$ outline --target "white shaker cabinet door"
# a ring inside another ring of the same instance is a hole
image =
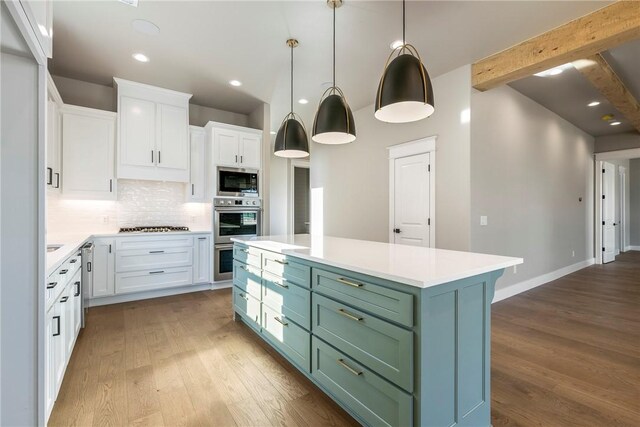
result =
[[[113,295],[115,291],[115,239],[97,239],[94,241],[93,264],[92,262],[93,280],[91,294],[91,298],[109,296]]]
[[[159,135],[157,149],[157,166],[161,168],[166,168],[187,171],[189,166],[188,113],[188,109],[170,105],[159,104]]]
[[[194,263],[194,276],[193,280],[194,284],[207,283],[211,282],[211,263],[212,259],[211,242],[210,236],[198,236],[195,240]]]
[[[204,202],[205,194],[206,169],[205,144],[205,134],[204,129],[192,126],[190,130],[190,179],[188,191],[187,201],[194,202]]]
[[[213,147],[215,154],[215,165],[228,166],[234,167],[239,165],[239,133],[233,130],[221,129],[215,129]]]
[[[120,101],[120,140],[119,144],[120,154],[120,166],[125,168],[119,172],[119,177],[126,178],[129,173],[126,169],[127,166],[144,167],[154,167],[157,161],[156,144],[156,103],[149,101],[123,96]]]
[[[115,200],[115,137],[116,117],[114,113],[98,112],[93,113],[92,110],[73,107],[72,111],[63,113],[63,162],[64,166],[63,185],[63,195],[70,198]]]
[[[257,135],[245,134],[241,134],[240,139],[240,148],[239,166],[245,168],[260,169],[261,161],[261,138]]]

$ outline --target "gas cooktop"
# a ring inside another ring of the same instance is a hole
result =
[[[176,232],[189,231],[189,228],[185,226],[141,226],[137,227],[126,227],[120,228],[119,233],[139,233],[162,232]]]

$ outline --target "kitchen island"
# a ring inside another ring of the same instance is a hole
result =
[[[490,312],[496,281],[507,267],[522,263],[523,259],[322,236],[290,235],[249,238],[234,238],[233,283],[234,316],[246,323],[327,394],[364,425],[412,426],[490,426]]]

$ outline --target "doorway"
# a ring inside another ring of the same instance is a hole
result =
[[[435,247],[435,137],[415,141],[394,146],[389,148],[390,182],[390,209],[389,213],[390,221],[389,242],[399,244],[428,247]]]
[[[310,173],[309,162],[305,161],[292,161],[290,172],[290,197],[289,230],[294,234],[310,234],[311,227],[310,216],[311,218],[310,187]]]
[[[616,193],[615,189],[616,177],[616,166],[608,162],[603,162],[602,171],[602,196],[601,200],[602,204],[601,210],[602,214],[602,263],[608,263],[614,261],[616,253]]]

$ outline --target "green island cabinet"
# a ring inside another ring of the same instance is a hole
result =
[[[490,426],[490,310],[496,282],[505,267],[436,285],[422,288],[306,259],[293,253],[275,251],[253,246],[251,241],[236,241],[234,245],[233,284],[234,317],[244,322],[364,426]]]

